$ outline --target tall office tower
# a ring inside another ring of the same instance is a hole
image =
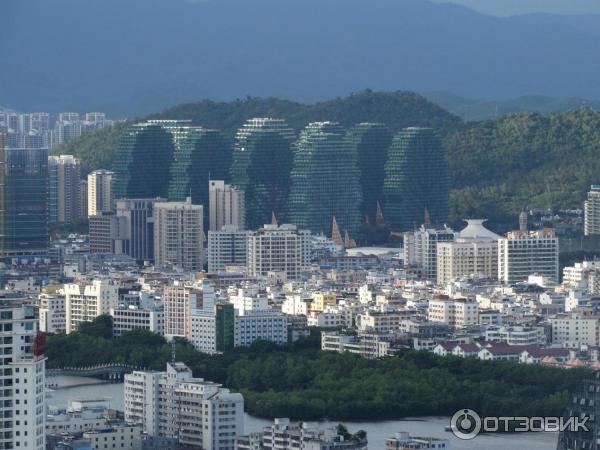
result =
[[[383,211],[387,220],[395,230],[409,230],[424,222],[424,217],[428,214],[432,223],[444,224],[448,217],[448,204],[450,183],[448,164],[440,138],[431,128],[407,128],[396,134],[389,151],[388,160],[385,167],[385,178],[383,191],[384,199]]]
[[[361,208],[362,217],[368,218],[372,224],[376,222],[377,208],[377,203],[383,203],[383,181],[385,177],[385,165],[392,140],[392,133],[385,125],[377,123],[360,123],[348,131],[348,137],[352,145],[355,149],[358,159],[358,166],[361,172],[360,179],[362,192],[363,196]]]
[[[328,232],[332,227],[332,221],[335,216],[340,230],[355,236],[359,229],[361,222],[360,208],[362,200],[360,181],[360,171],[358,167],[356,148],[351,145],[340,125],[332,122],[316,122],[308,125],[301,133],[298,141],[291,178],[292,185],[289,197],[289,222],[301,228],[310,229],[313,233]]]
[[[168,196],[170,201],[183,201],[190,195],[193,203],[208,207],[209,199],[209,178],[222,179],[228,179],[232,155],[232,144],[220,131],[204,129],[197,127],[181,127],[179,132],[181,136],[176,138],[175,153],[175,159],[171,168]],[[208,228],[208,217],[205,217],[205,228]]]
[[[58,156],[49,156],[48,162],[49,182],[49,214],[51,223],[71,223],[79,220],[81,215],[80,210],[80,160],[70,155],[62,155]]]
[[[117,217],[115,213],[111,211],[102,211],[94,215],[89,217],[89,237],[90,253],[121,254],[121,240],[123,235],[124,219]]]
[[[298,279],[303,271],[307,270],[310,262],[310,247],[311,233],[307,230],[300,230],[294,225],[285,224],[280,226],[268,224],[248,236],[247,261],[248,275],[256,277],[265,276],[271,273],[284,274],[287,279]]]
[[[527,280],[528,276],[535,274],[545,276],[557,282],[559,281],[559,241],[552,229],[546,229],[535,231],[524,231],[518,230],[507,233],[506,238],[498,240],[498,279],[508,283],[513,283]]]
[[[0,449],[18,449],[45,450],[45,433],[46,413],[44,405],[45,399],[45,373],[44,338],[39,333],[35,304],[29,300],[17,297],[10,293],[3,293],[0,297],[0,382],[3,387],[0,395],[2,418],[0,422]]]
[[[204,238],[203,227],[203,205],[193,205],[190,197],[184,202],[158,202],[154,204],[154,258],[156,266],[172,265],[189,271],[200,271],[203,267],[203,242]]]
[[[243,231],[234,225],[225,225],[218,231],[208,231],[208,273],[215,273],[226,270],[227,266],[246,266],[247,261],[246,257],[248,236],[250,235],[251,231]]]
[[[109,280],[102,279],[98,279],[91,281],[84,281],[77,283],[64,284],[66,320],[66,334],[76,332],[80,323],[93,321],[97,316],[110,314],[110,310],[116,308],[119,300],[119,291],[118,286]]]
[[[246,226],[250,229],[256,229],[269,222],[274,212],[282,221],[286,218],[288,197],[290,186],[290,174],[293,163],[293,152],[295,136],[294,132],[282,119],[262,118],[255,118],[247,121],[237,132],[231,169],[231,184],[238,186],[245,194],[246,212]]]
[[[116,201],[116,216],[122,221],[121,232],[121,245],[119,253],[126,254],[139,262],[150,261],[154,259],[154,227],[153,216],[154,204],[157,202],[164,202],[166,199],[121,199]]]
[[[112,171],[102,170],[97,170],[88,174],[87,183],[87,191],[88,195],[87,206],[87,216],[93,216],[101,212],[106,212],[111,211],[114,197],[113,194],[113,188],[114,174]]]
[[[193,377],[192,372],[185,364],[178,362],[167,363],[167,372],[151,372],[135,371],[125,376],[124,391],[125,419],[128,423],[142,424],[144,433],[150,436],[157,436],[177,439],[180,448],[192,450],[234,450],[235,437],[243,434],[244,400],[241,394],[233,393],[216,383]]]
[[[586,236],[600,234],[600,185],[592,185],[587,195],[587,199],[584,204],[584,233]]]
[[[455,232],[446,226],[435,227],[422,225],[418,230],[403,233],[404,253],[404,265],[407,267],[415,267],[420,269],[423,278],[435,281],[437,276],[437,246],[438,242],[445,242],[454,240],[455,236]]]
[[[228,185],[222,180],[209,180],[209,230],[214,231],[219,231],[224,226],[229,225],[233,225],[241,230],[245,229],[245,193],[235,186]]]
[[[43,256],[47,254],[49,242],[48,215],[48,149],[4,149],[0,148],[1,155],[0,160],[0,253],[3,257],[18,256]]]
[[[80,192],[79,204],[80,220],[86,220],[88,217],[88,184],[87,180],[80,179],[80,187],[79,194]]]
[[[437,242],[437,284],[443,284],[467,276],[482,276],[492,279],[498,279],[498,242],[502,237],[485,228],[483,224],[485,220],[469,219],[465,228],[459,232],[454,241]]]
[[[168,189],[171,165],[173,160],[174,150],[173,136],[160,125],[151,123],[141,123],[132,126],[123,134],[114,158],[113,170],[114,174],[113,193],[115,199],[124,198],[145,198],[166,197]]]

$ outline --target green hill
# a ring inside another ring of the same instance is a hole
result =
[[[464,217],[488,217],[494,228],[502,229],[515,226],[517,213],[523,208],[580,207],[590,184],[600,182],[600,112],[585,108],[545,116],[537,113],[519,113],[480,123],[466,123],[416,94],[407,92],[384,93],[366,91],[346,97],[309,105],[285,100],[252,98],[226,103],[206,101],[176,106],[150,118],[191,119],[194,124],[220,129],[231,136],[246,119],[259,116],[282,117],[297,130],[314,120],[336,120],[346,126],[365,121],[385,122],[394,132],[406,126],[430,126],[436,128],[444,139],[450,164],[453,188],[450,199],[451,223],[456,225]],[[120,135],[128,123],[120,123],[111,128],[95,132],[55,149],[55,153],[73,154],[81,158],[85,171],[101,168],[109,168]]]

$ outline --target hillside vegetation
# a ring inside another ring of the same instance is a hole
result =
[[[332,120],[341,122],[346,127],[365,121],[386,123],[393,131],[409,126],[429,126],[435,128],[444,140],[449,160],[453,187],[450,200],[450,222],[456,225],[464,217],[487,217],[496,229],[516,226],[516,215],[524,208],[572,208],[581,206],[589,185],[600,181],[600,112],[585,108],[545,116],[537,113],[522,113],[505,116],[496,120],[466,123],[416,94],[407,92],[386,93],[366,91],[347,97],[309,105],[285,100],[250,98],[227,103],[205,101],[176,106],[150,118],[191,119],[193,124],[220,129],[232,137],[239,126],[248,118],[260,116],[282,117],[297,130],[314,120]],[[55,153],[69,153],[81,157],[85,171],[111,167],[112,156],[118,144],[118,139],[127,124],[121,123],[110,129],[98,131],[55,149]]]

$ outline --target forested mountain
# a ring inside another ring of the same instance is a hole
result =
[[[204,101],[179,105],[142,119],[172,119],[191,120],[193,124],[209,128],[219,129],[229,136],[233,138],[237,129],[249,118],[258,117],[284,118],[297,132],[312,121],[338,121],[346,127],[362,122],[381,122],[387,124],[394,132],[409,126],[425,126],[435,128],[443,137],[462,125],[460,119],[415,93],[401,91],[385,93],[367,90],[347,97],[334,99],[313,104],[306,104],[273,98],[249,98],[226,102]],[[112,164],[112,156],[118,144],[118,138],[128,123],[119,123],[113,128],[97,131],[70,142],[54,150],[54,154],[72,154],[81,158],[84,172],[100,168],[109,168]]]
[[[509,227],[516,225],[516,215],[524,208],[581,207],[588,185],[600,182],[600,112],[585,108],[547,115],[532,113],[519,113],[479,123],[463,123],[459,119],[415,94],[405,92],[383,93],[367,91],[352,96],[309,105],[284,100],[251,98],[228,103],[206,101],[176,106],[152,117],[163,118],[192,119],[194,124],[221,129],[232,137],[238,126],[250,117],[267,116],[284,118],[297,130],[314,120],[337,120],[347,127],[362,121],[378,121],[386,124],[395,131],[407,126],[430,126],[438,130],[444,141],[450,165],[453,189],[450,200],[450,221],[456,224],[464,217],[485,217],[491,219],[493,224]],[[55,153],[74,154],[82,158],[84,170],[110,167],[112,155],[117,145],[119,136],[126,124],[120,124],[112,128],[96,132],[56,149]]]

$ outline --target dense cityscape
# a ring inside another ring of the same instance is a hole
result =
[[[380,0],[381,12],[357,0],[322,0],[322,12],[290,0],[289,10],[268,0],[187,1],[157,2],[90,0],[88,6],[56,0],[56,27],[49,28],[14,0],[0,6],[0,32],[14,18],[30,22],[21,46],[0,46],[7,68],[0,73],[0,450],[504,450],[592,450],[600,448],[600,112],[584,63],[564,56],[574,45],[590,56],[597,43],[596,5],[502,5],[500,0],[477,6],[466,0],[405,0],[400,19],[395,2]],[[44,49],[57,39],[70,42],[49,60]],[[421,29],[446,29],[452,39],[423,35]],[[493,34],[507,31],[523,38],[518,44]],[[469,64],[448,49],[457,47],[477,63]],[[531,77],[519,78],[511,71],[520,64]],[[528,46],[545,50],[529,62]],[[70,22],[79,37],[60,35]],[[565,75],[563,65],[581,76],[575,81]],[[538,73],[539,96],[528,80]],[[384,56],[378,51],[389,44],[395,53]],[[33,0],[41,17],[48,6]]]

